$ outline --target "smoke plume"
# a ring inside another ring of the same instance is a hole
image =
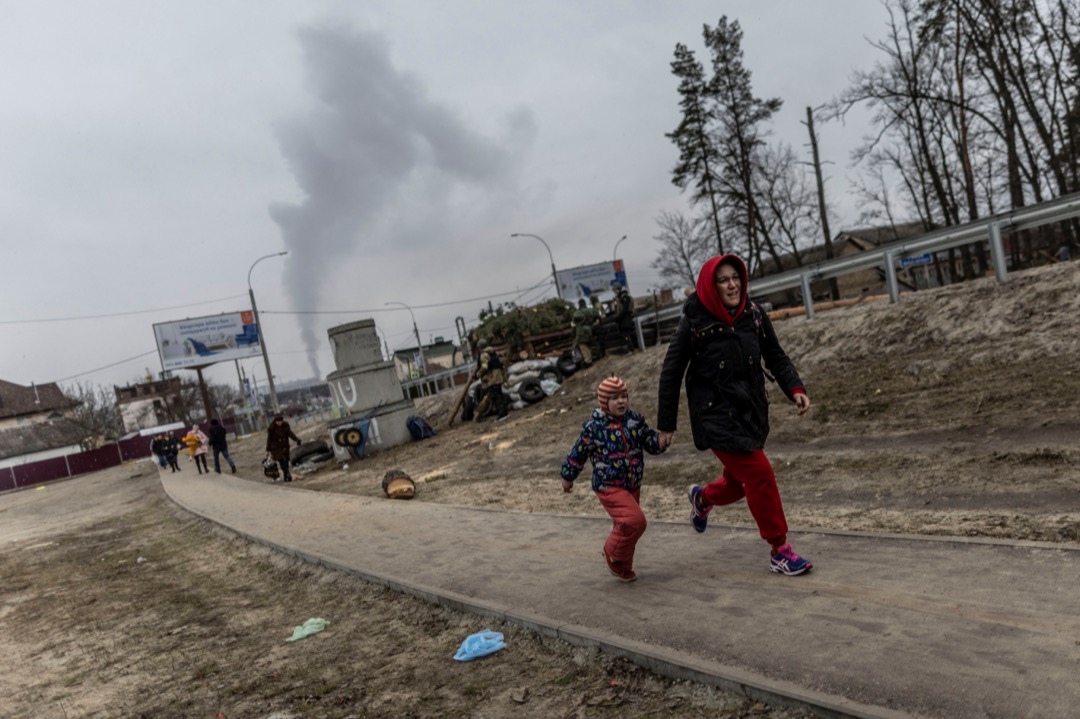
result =
[[[501,142],[484,137],[465,126],[452,110],[430,99],[418,79],[393,67],[386,41],[377,34],[348,27],[323,25],[298,31],[310,104],[300,113],[284,122],[277,133],[281,151],[302,194],[299,203],[275,202],[268,208],[273,221],[279,226],[288,252],[285,274],[287,291],[296,309],[317,309],[321,282],[331,269],[355,254],[365,241],[374,249],[393,246],[394,236],[365,237],[365,229],[372,229],[418,175],[429,173],[443,186],[497,187],[510,174],[519,155],[514,146],[531,140],[531,116],[520,112],[513,116],[509,138]],[[300,314],[302,335],[314,376],[322,377],[315,355],[324,342],[312,320]]]

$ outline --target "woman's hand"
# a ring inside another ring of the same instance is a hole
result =
[[[672,444],[673,438],[673,432],[669,432],[661,431],[659,434],[659,446],[661,450],[666,450]]]
[[[794,395],[794,400],[797,406],[797,415],[803,415],[811,408],[811,399],[804,393],[799,393]]]

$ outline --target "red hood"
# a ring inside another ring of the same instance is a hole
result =
[[[727,254],[710,258],[700,270],[696,285],[696,291],[699,299],[710,314],[730,325],[739,317],[746,308],[748,292],[748,274],[745,264],[737,255]],[[733,312],[726,308],[720,298],[715,286],[715,274],[719,266],[724,263],[730,263],[736,268],[741,280],[741,291],[739,305]]]

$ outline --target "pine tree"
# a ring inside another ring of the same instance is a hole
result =
[[[684,190],[692,185],[694,189],[691,201],[693,205],[707,203],[709,219],[715,234],[718,255],[724,253],[720,221],[719,184],[717,173],[721,163],[717,148],[710,137],[710,132],[716,121],[702,64],[696,60],[694,53],[680,42],[675,48],[675,59],[671,64],[673,74],[680,79],[678,91],[681,97],[682,119],[675,131],[664,135],[675,143],[679,150],[679,161],[672,173],[673,184]]]
[[[759,153],[765,144],[764,137],[769,133],[761,127],[781,108],[782,102],[779,98],[763,99],[755,97],[752,91],[750,73],[743,63],[742,30],[737,20],[729,23],[726,16],[722,16],[714,29],[706,25],[703,32],[705,43],[711,53],[713,74],[706,91],[711,102],[711,116],[716,120],[716,128],[712,134],[715,153],[724,160],[718,171],[722,181],[719,191],[725,205],[731,209],[744,231],[748,254],[753,259],[760,259],[763,249],[771,255],[778,269],[782,269],[778,250],[767,232],[756,198],[755,184],[760,174]]]

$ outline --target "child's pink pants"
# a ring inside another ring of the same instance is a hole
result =
[[[631,569],[636,545],[646,528],[647,522],[639,504],[640,489],[632,492],[622,488],[604,487],[596,493],[602,505],[614,521],[613,528],[604,545],[604,551],[613,562],[625,563],[626,569]]]

